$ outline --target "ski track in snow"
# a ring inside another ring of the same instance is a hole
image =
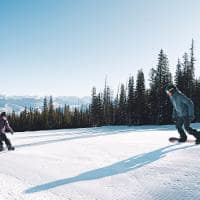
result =
[[[43,131],[17,133],[13,136],[9,136],[16,147],[16,150],[12,152],[0,152],[1,165],[0,166],[0,200],[177,200],[200,200],[200,145],[196,145],[191,143],[177,144],[168,143],[168,138],[172,136],[179,136],[173,126],[140,126],[136,127],[118,126],[112,126],[96,128],[70,129],[63,130]],[[193,124],[192,126],[200,129],[200,124]]]

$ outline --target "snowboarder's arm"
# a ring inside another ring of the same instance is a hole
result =
[[[5,125],[7,130],[9,130],[13,135],[14,132],[12,128],[10,126],[8,121],[7,119]]]
[[[173,107],[172,118],[174,120],[178,119],[177,118],[177,114],[175,109]]]
[[[192,101],[188,98],[185,96],[183,96],[182,100],[184,104],[188,107],[188,112],[189,118],[193,119],[194,117],[194,105]]]

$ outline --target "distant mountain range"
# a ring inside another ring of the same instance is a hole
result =
[[[30,106],[32,108],[38,108],[36,109],[42,110],[43,105],[44,97],[28,96],[6,96],[0,95],[0,112],[3,111],[10,112],[14,111],[18,113],[24,110],[26,106],[29,110]],[[53,98],[53,102],[55,107],[64,107],[65,104],[70,106],[71,108],[83,106],[87,106],[89,105],[91,101],[91,97],[85,97],[81,98],[73,96],[62,96],[60,97],[55,97]]]

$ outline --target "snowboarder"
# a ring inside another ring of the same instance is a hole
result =
[[[6,112],[2,112],[0,115],[0,151],[4,150],[3,149],[3,141],[4,141],[9,151],[10,150],[14,150],[14,148],[11,143],[9,139],[7,138],[6,134],[6,130],[10,131],[12,135],[14,133],[13,129],[10,126],[6,116]]]
[[[171,102],[173,106],[173,110],[172,117],[173,121],[176,123],[176,127],[180,135],[180,138],[177,140],[180,142],[186,142],[187,138],[187,136],[183,128],[183,124],[185,129],[185,130],[196,138],[196,144],[200,144],[200,134],[197,130],[190,127],[190,124],[191,122],[194,118],[194,106],[192,101],[182,93],[180,91],[175,85],[171,84],[169,84],[165,89],[166,92],[169,97]]]

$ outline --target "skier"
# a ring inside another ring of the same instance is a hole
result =
[[[187,140],[187,136],[183,128],[183,124],[185,129],[185,130],[196,138],[196,144],[200,144],[200,134],[197,130],[190,127],[190,124],[191,122],[194,118],[194,106],[192,101],[182,93],[178,89],[177,87],[172,84],[169,84],[165,89],[166,92],[169,97],[171,102],[173,106],[173,110],[172,117],[173,121],[175,121],[176,125],[176,127],[180,135],[180,138],[177,140],[180,142],[184,142]]]
[[[3,151],[4,147],[3,149],[3,141],[4,141],[9,151],[10,150],[14,150],[14,148],[11,144],[10,140],[7,138],[6,134],[6,130],[10,131],[12,135],[14,133],[13,129],[10,126],[6,116],[6,112],[2,112],[0,115],[0,151]]]

